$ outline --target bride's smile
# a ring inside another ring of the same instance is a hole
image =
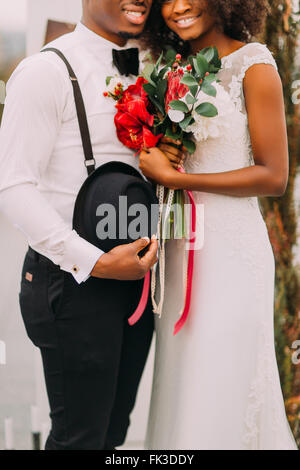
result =
[[[182,39],[187,41],[195,39],[202,35],[207,33],[215,24],[215,20],[208,12],[206,6],[206,2],[202,0],[200,2],[194,3],[188,0],[167,0],[162,3],[161,13],[168,27],[176,33]]]

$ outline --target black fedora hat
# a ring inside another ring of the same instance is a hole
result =
[[[145,180],[137,170],[129,165],[122,162],[113,161],[99,167],[89,175],[81,187],[76,200],[73,215],[73,227],[79,235],[106,253],[116,246],[132,242],[139,238],[146,236],[150,237],[156,233],[158,218],[158,200],[151,184]]]

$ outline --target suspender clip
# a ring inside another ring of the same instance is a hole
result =
[[[84,162],[86,167],[91,166],[95,166],[96,162],[94,158],[88,160],[84,160],[86,161]]]

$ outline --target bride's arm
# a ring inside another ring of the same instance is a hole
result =
[[[181,174],[172,168],[162,152],[156,148],[150,149],[150,153],[142,152],[140,160],[140,167],[144,174],[159,183],[174,189],[183,189],[244,197],[255,196],[280,196],[284,194],[288,180],[288,150],[285,115],[281,80],[275,69],[269,65],[260,64],[252,67],[247,71],[244,81],[244,91],[249,124],[249,128],[255,164],[256,165],[231,171],[211,174]]]

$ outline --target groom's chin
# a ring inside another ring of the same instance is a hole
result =
[[[136,34],[124,31],[119,31],[118,35],[122,38],[125,39],[136,39],[140,37],[142,33],[140,33]]]

